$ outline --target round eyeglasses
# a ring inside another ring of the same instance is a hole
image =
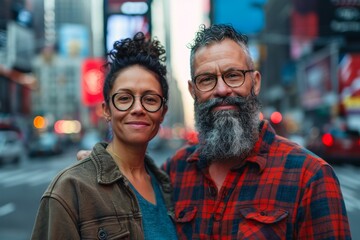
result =
[[[142,106],[146,111],[151,112],[156,112],[162,107],[165,102],[166,104],[166,99],[161,96],[157,94],[147,94],[140,96],[135,96],[129,93],[116,93],[112,95],[112,102],[115,108],[120,111],[126,111],[132,107],[135,101],[135,97],[140,97],[140,102]]]
[[[245,79],[246,73],[256,71],[254,70],[231,70],[221,74],[221,76],[226,85],[232,88],[239,87],[243,85],[245,81]],[[200,91],[206,92],[212,90],[216,87],[218,79],[218,75],[214,74],[204,73],[206,74],[201,74],[194,77],[194,80],[196,88]]]

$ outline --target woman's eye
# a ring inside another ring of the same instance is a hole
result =
[[[143,101],[148,104],[154,104],[158,102],[159,100],[155,97],[147,96],[143,98]]]
[[[127,95],[120,95],[119,97],[118,95],[117,101],[124,102],[130,101],[131,99],[131,97]]]

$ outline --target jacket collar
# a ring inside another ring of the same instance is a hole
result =
[[[125,177],[120,171],[115,162],[112,158],[110,154],[106,151],[106,148],[108,144],[104,142],[100,142],[102,143],[97,143],[94,147],[91,153],[90,157],[92,160],[96,167],[97,179],[98,183],[103,184],[110,184],[120,179],[125,179]]]
[[[97,178],[98,183],[103,184],[109,184],[113,183],[118,180],[122,179],[125,183],[129,182],[119,169],[112,157],[106,150],[108,143],[104,142],[96,144],[91,152],[90,157],[95,165],[96,166]],[[145,158],[145,165],[148,170],[153,173],[153,174],[162,187],[163,191],[171,191],[171,186],[170,181],[166,174],[157,167],[154,162],[150,157],[146,155]]]

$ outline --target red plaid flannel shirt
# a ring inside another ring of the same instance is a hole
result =
[[[260,130],[260,139],[256,144],[252,155],[242,161],[228,173],[219,194],[214,183],[208,172],[208,168],[201,159],[197,151],[198,145],[189,146],[179,150],[175,155],[164,164],[163,169],[169,174],[174,188],[175,216],[177,230],[179,239],[319,239],[351,239],[347,215],[338,180],[331,166],[317,156],[284,138],[278,136],[267,121],[263,121]]]

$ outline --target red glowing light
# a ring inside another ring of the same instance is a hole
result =
[[[331,134],[327,133],[322,136],[322,141],[324,145],[329,147],[333,145],[334,141],[334,140]]]
[[[279,124],[282,120],[282,114],[279,112],[273,112],[270,117],[271,122],[275,124]]]

